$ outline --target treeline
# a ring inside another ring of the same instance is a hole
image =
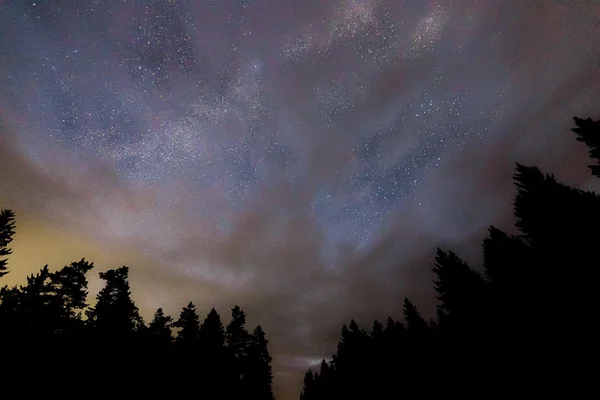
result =
[[[52,273],[45,265],[38,274],[29,276],[25,285],[12,287],[4,286],[0,290],[0,390],[6,394],[98,397],[100,393],[117,397],[125,395],[150,396],[191,396],[209,399],[223,398],[273,400],[271,362],[264,330],[259,325],[251,332],[247,331],[245,313],[237,306],[233,307],[231,321],[225,328],[217,311],[213,307],[202,323],[192,301],[183,308],[176,320],[158,309],[150,323],[145,324],[132,298],[128,278],[128,266],[99,273],[105,284],[98,294],[93,308],[86,303],[88,282],[86,276],[94,264],[82,259]],[[8,209],[0,212],[0,278],[8,273],[7,258],[11,253],[9,245],[15,232],[15,214]]]
[[[597,333],[597,271],[600,259],[600,195],[570,187],[534,167],[517,164],[514,179],[517,191],[513,206],[518,235],[509,234],[492,226],[483,242],[483,268],[473,269],[453,251],[438,249],[433,268],[438,303],[436,317],[427,322],[408,298],[403,299],[403,322],[390,318],[383,322],[375,321],[367,332],[354,321],[343,327],[338,347],[330,362],[323,360],[318,371],[307,371],[300,399],[371,399],[442,395],[489,397],[493,395],[556,395],[567,386],[569,398],[595,379],[590,375]],[[87,276],[94,264],[82,259],[52,273],[46,265],[39,273],[28,277],[25,285],[0,288],[0,388],[3,394],[93,397],[134,395],[138,397],[182,397],[272,400],[272,372],[267,338],[259,325],[250,333],[245,326],[245,313],[237,306],[232,309],[232,320],[225,328],[217,311],[212,309],[202,322],[191,301],[175,320],[158,309],[150,323],[145,324],[131,296],[127,266],[99,273],[105,283],[92,307],[88,303]],[[600,178],[600,121],[575,118],[577,139],[585,143],[596,163],[590,166],[593,175]],[[0,279],[9,272],[7,261],[15,228],[15,214],[9,210],[0,211]]]
[[[483,267],[476,271],[452,251],[437,249],[433,270],[438,303],[436,318],[426,321],[407,297],[403,301],[403,322],[390,318],[383,323],[376,320],[368,331],[360,328],[354,320],[342,328],[338,347],[330,362],[323,361],[319,369],[305,374],[301,400],[358,398],[367,399],[444,396],[494,397],[503,395],[516,396],[574,396],[595,381],[592,375],[597,336],[596,319],[598,315],[597,271],[600,266],[600,197],[595,193],[570,187],[543,173],[536,167],[517,164],[514,179],[517,191],[514,203],[517,235],[512,235],[492,226],[483,242]],[[576,138],[588,146],[590,156],[596,163],[589,166],[593,176],[600,176],[600,121],[574,118]]]

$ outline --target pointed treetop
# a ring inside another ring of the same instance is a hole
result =
[[[199,317],[196,311],[195,305],[190,301],[187,306],[183,307],[180,313],[179,319],[172,324],[175,328],[180,328],[175,339],[175,343],[176,347],[190,351],[197,350],[199,342],[200,326]]]
[[[382,324],[376,319],[373,324],[372,330],[371,333],[372,336],[375,337],[381,336],[383,334],[384,328]]]
[[[13,239],[15,223],[15,215],[13,211],[5,209],[5,210],[0,211],[0,257],[4,257],[8,256],[13,253],[8,246]],[[7,258],[0,258],[0,278],[8,273],[7,262]]]
[[[577,140],[586,144],[589,149],[589,157],[598,161],[600,160],[600,121],[595,121],[590,118],[583,119],[574,116],[574,120],[576,127],[571,129],[577,136]],[[595,163],[597,164],[589,165],[592,175],[600,177],[600,163]]]
[[[200,336],[206,348],[216,349],[224,346],[225,340],[225,331],[218,312],[213,307],[200,327]]]
[[[137,307],[130,296],[131,294],[128,279],[128,267],[124,266],[117,269],[114,269],[99,273],[100,278],[106,281],[105,287],[101,289],[97,296],[97,305],[92,309],[85,312],[89,318],[95,324],[97,329],[108,332],[112,335],[128,335],[143,326],[143,321],[140,315]]]
[[[422,331],[428,328],[428,324],[422,317],[415,306],[406,296],[403,304],[403,314],[405,318],[409,331]]]

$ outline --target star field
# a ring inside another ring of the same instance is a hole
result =
[[[413,272],[429,247],[449,243],[461,244],[491,223],[504,221],[510,210],[493,200],[509,198],[511,166],[514,161],[544,162],[551,169],[573,153],[558,136],[545,135],[551,120],[585,112],[598,87],[579,83],[591,76],[595,60],[593,32],[600,33],[594,1],[578,1],[579,7],[537,2],[447,1],[373,0],[182,0],[34,1],[0,1],[0,137],[32,175],[14,195],[0,198],[75,232],[102,246],[124,246],[126,255],[149,262],[140,279],[139,302],[150,310],[156,303],[176,312],[182,295],[195,292],[206,305],[238,303],[266,327],[273,346],[278,394],[293,392],[296,371],[332,352],[327,345],[336,342],[338,310],[358,316],[397,309],[389,304],[427,276]],[[27,194],[35,189],[36,176],[51,186],[45,201]],[[545,158],[543,150],[556,151],[557,157]],[[157,296],[172,286],[177,294]],[[394,265],[393,256],[412,268]],[[567,97],[558,107],[557,92]],[[540,122],[534,126],[527,113]]]

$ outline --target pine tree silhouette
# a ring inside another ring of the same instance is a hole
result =
[[[259,324],[254,330],[252,334],[252,340],[248,350],[248,370],[244,378],[244,387],[250,398],[258,400],[273,400],[272,382],[273,378],[271,364],[272,360],[268,350],[268,341],[262,328]]]
[[[472,336],[481,334],[476,327],[481,325],[485,312],[487,299],[485,295],[485,289],[483,277],[477,272],[472,269],[452,251],[445,252],[438,248],[433,272],[437,275],[437,280],[434,281],[435,289],[438,294],[439,306],[438,310],[446,316],[440,315],[440,321],[450,326],[452,330],[463,336]]]
[[[313,373],[311,369],[310,369],[304,374],[303,389],[301,395],[301,400],[314,400],[319,398],[317,392]]]
[[[228,356],[231,357],[231,374],[237,378],[238,385],[235,396],[242,396],[246,391],[245,384],[247,380],[245,378],[249,369],[248,360],[248,352],[253,340],[252,335],[245,329],[246,315],[237,304],[232,310],[232,317],[231,321],[226,328],[226,338],[227,348],[229,352]]]
[[[224,346],[225,342],[225,331],[219,315],[213,307],[200,327],[199,336],[203,352],[211,352],[214,350],[221,352],[221,350]]]
[[[231,321],[226,328],[226,337],[227,345],[234,355],[238,358],[244,358],[247,354],[248,348],[250,344],[252,337],[246,329],[245,327],[246,319],[246,315],[237,304],[232,310],[232,317]]]
[[[148,333],[152,340],[153,348],[166,350],[170,349],[173,340],[171,330],[173,323],[173,318],[169,316],[165,315],[162,308],[158,308],[154,315],[153,319],[148,326]]]
[[[423,318],[419,312],[414,304],[406,297],[405,297],[403,305],[403,313],[406,323],[408,331],[412,334],[416,335],[420,335],[424,334],[429,328],[428,324]]]
[[[234,384],[236,381],[230,363],[229,355],[225,346],[225,330],[219,315],[213,307],[201,325],[199,333],[199,338],[200,354],[202,365],[202,373],[206,380],[204,387],[206,395],[210,397],[221,395],[225,397],[231,397],[231,392],[235,389]]]
[[[119,268],[100,273],[99,275],[106,283],[97,296],[97,304],[86,312],[89,325],[93,330],[99,357],[106,359],[120,360],[118,365],[120,369],[131,368],[132,357],[128,357],[128,353],[138,354],[139,350],[136,345],[136,333],[143,329],[143,321],[135,304],[132,299],[128,279],[129,268],[124,266]]]
[[[323,399],[328,399],[332,397],[333,393],[333,385],[332,387],[334,377],[332,369],[326,361],[322,360],[320,367],[319,374],[320,379],[316,384],[316,391],[318,394],[318,398]]]
[[[187,306],[183,308],[177,321],[173,323],[173,327],[180,328],[175,339],[175,346],[181,352],[191,354],[200,350],[200,330],[199,317],[196,311],[195,305],[190,301]]]
[[[11,251],[8,246],[11,242],[13,238],[15,225],[15,217],[14,212],[10,210],[5,209],[0,212],[0,257],[5,257],[10,255]],[[8,273],[7,260],[6,258],[0,258],[0,278]]]
[[[600,161],[600,121],[595,121],[590,118],[584,119],[574,117],[576,128],[572,128],[572,131],[576,133],[578,141],[585,143],[589,149],[589,156],[595,160]],[[592,175],[596,176],[600,176],[600,164],[590,165],[589,167],[592,172]]]

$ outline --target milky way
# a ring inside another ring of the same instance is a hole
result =
[[[334,351],[340,324],[352,316],[362,321],[397,312],[401,298],[408,293],[427,307],[432,250],[437,245],[452,245],[476,265],[481,237],[489,223],[510,225],[511,174],[514,161],[535,163],[575,185],[586,186],[584,152],[568,135],[571,115],[595,116],[598,96],[600,8],[595,1],[514,1],[312,0],[18,1],[0,0],[0,137],[4,154],[1,175],[0,207],[13,207],[36,224],[52,226],[108,252],[105,269],[123,263],[115,254],[125,254],[140,265],[131,265],[134,296],[146,314],[160,304],[174,314],[190,299],[207,309],[216,304],[223,315],[237,302],[251,315],[250,321],[263,324],[271,340],[278,394],[294,397],[300,370]],[[71,249],[68,240],[50,245],[67,262],[87,253]]]

